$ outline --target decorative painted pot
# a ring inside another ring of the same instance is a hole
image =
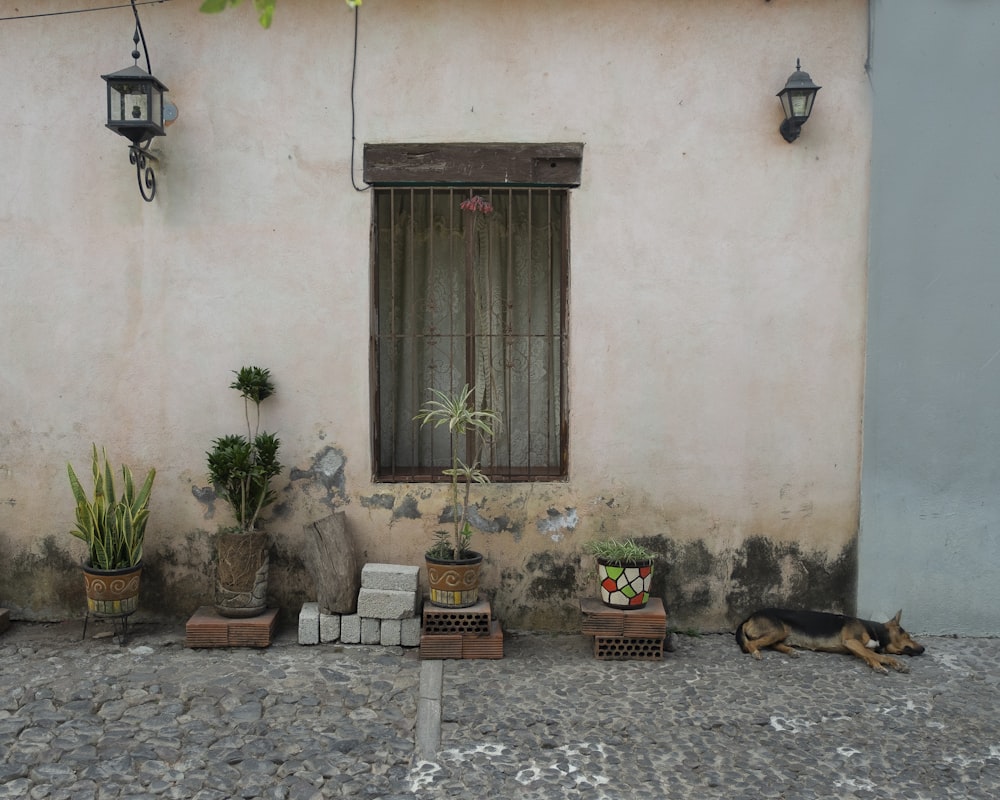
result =
[[[217,554],[218,560],[215,599],[215,609],[220,615],[230,618],[246,618],[260,615],[265,611],[269,568],[269,538],[265,532],[247,533],[219,533],[217,540]]]
[[[614,608],[629,609],[643,608],[648,602],[653,569],[651,560],[620,565],[607,563],[601,559],[597,559],[602,601],[607,605]]]
[[[136,611],[138,604],[140,581],[142,567],[141,562],[137,565],[115,570],[99,570],[83,564],[83,570],[88,612],[96,616],[126,616]]]
[[[465,608],[477,604],[479,597],[479,582],[480,570],[483,558],[482,554],[470,550],[471,557],[459,560],[444,560],[425,556],[430,592],[430,602],[435,605],[447,608]]]

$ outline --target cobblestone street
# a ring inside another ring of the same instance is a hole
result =
[[[125,647],[104,636],[80,641],[81,624],[47,625],[16,624],[0,638],[0,745],[0,798],[92,798],[569,798],[656,797],[679,798],[994,798],[1000,794],[1000,723],[997,718],[1000,640],[924,638],[927,654],[908,660],[910,674],[878,675],[852,657],[806,653],[796,660],[769,652],[761,663],[741,654],[730,635],[683,636],[661,662],[598,661],[585,637],[507,634],[504,660],[444,661],[440,748],[433,758],[419,759],[415,742],[422,663],[413,650],[367,646],[301,646],[284,630],[269,649],[185,649],[183,627],[137,626]]]

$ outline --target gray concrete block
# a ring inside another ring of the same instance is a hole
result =
[[[362,617],[381,619],[401,619],[416,616],[417,600],[417,593],[413,591],[402,591],[362,588],[359,592],[357,613]]]
[[[374,563],[369,563],[362,568],[361,587],[365,588],[395,591],[416,592],[419,586],[419,568],[415,566]]]
[[[319,621],[320,643],[330,643],[335,642],[340,638],[341,632],[341,615],[337,614],[320,614]]]
[[[352,615],[343,615],[341,618],[341,627],[340,638],[343,643],[352,644],[359,644],[361,641],[361,619],[359,615],[354,614]]]
[[[400,644],[405,647],[415,647],[419,646],[422,632],[422,621],[420,617],[412,618],[401,620]]]
[[[380,643],[384,646],[399,646],[401,643],[401,620],[381,620],[381,634]]]
[[[314,645],[319,643],[320,639],[319,612],[318,603],[314,602],[308,602],[303,604],[302,608],[299,615],[298,626],[298,643],[301,645]]]
[[[379,644],[381,639],[381,620],[373,618],[361,617],[361,644]]]

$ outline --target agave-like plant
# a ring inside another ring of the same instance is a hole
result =
[[[149,503],[155,470],[151,468],[138,492],[128,465],[122,465],[123,493],[116,500],[113,475],[109,464],[106,450],[102,448],[103,464],[99,459],[97,448],[94,443],[92,458],[94,498],[89,500],[71,464],[67,464],[69,481],[76,504],[76,527],[69,532],[87,544],[89,567],[102,570],[115,570],[136,566],[142,558],[144,537],[149,515]]]
[[[452,394],[430,388],[434,399],[428,400],[414,417],[422,427],[429,425],[435,428],[447,424],[450,435],[450,453],[451,467],[443,470],[443,474],[451,477],[453,530],[450,542],[446,531],[439,532],[435,544],[426,552],[430,557],[442,560],[459,560],[468,556],[472,530],[468,518],[468,508],[472,483],[487,484],[490,478],[480,470],[478,460],[482,448],[494,439],[501,423],[500,414],[490,409],[476,409],[471,400],[475,391],[466,384],[459,392]],[[468,435],[475,436],[474,458],[469,465],[459,456],[460,445],[464,444]],[[459,483],[464,483],[464,503],[459,503]]]

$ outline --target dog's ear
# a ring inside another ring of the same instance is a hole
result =
[[[901,618],[902,610],[900,609],[891,621],[897,625],[901,625]]]

